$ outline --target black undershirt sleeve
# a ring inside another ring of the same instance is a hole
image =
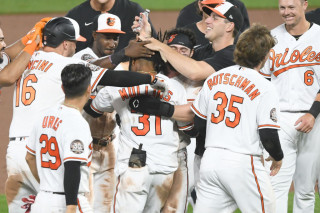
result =
[[[80,161],[68,161],[64,163],[65,170],[64,177],[64,186],[66,201],[66,205],[77,205],[77,198],[79,187],[81,174],[80,173]]]
[[[103,113],[101,114],[95,111],[91,108],[91,104],[93,100],[91,99],[89,99],[85,105],[83,109],[84,109],[84,111],[92,117],[95,118],[99,117],[103,115]]]
[[[196,115],[194,117],[194,128],[199,132],[199,136],[200,134],[204,139],[206,135],[206,122],[207,122],[206,120],[201,118]]]
[[[281,148],[280,142],[277,129],[267,128],[263,128],[265,129],[259,129],[259,131],[260,139],[263,145],[266,150],[270,155],[272,157],[277,161],[282,160],[283,156],[283,152]]]
[[[152,79],[151,75],[128,71],[114,71],[108,70],[103,76],[97,85],[106,86],[124,87],[128,87],[135,86],[143,84],[150,84]]]

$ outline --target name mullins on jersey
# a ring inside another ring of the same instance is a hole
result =
[[[320,62],[320,53],[316,53],[315,51],[312,51],[313,47],[311,46],[306,47],[301,53],[297,49],[292,52],[289,58],[287,56],[289,51],[289,47],[285,49],[284,53],[276,53],[274,49],[271,49],[269,58],[272,62],[271,66],[270,71],[274,71],[276,66],[277,69],[281,66],[284,66],[290,63],[294,63],[298,61],[299,59],[299,62],[307,62],[305,63],[307,64],[291,65],[290,66],[280,69],[273,73],[276,76],[288,70],[297,66],[301,67],[306,66],[320,65],[320,63],[307,63],[308,62]]]
[[[62,120],[61,120],[57,117],[56,119],[55,116],[45,116],[43,120],[42,128],[51,128],[56,131],[58,128],[60,124],[61,122],[62,124]]]
[[[218,84],[222,84],[229,85],[237,87],[241,89],[248,95],[252,102],[256,97],[260,95],[259,89],[255,89],[252,93],[251,91],[256,87],[255,84],[251,83],[251,81],[246,78],[245,78],[242,76],[233,74],[230,78],[230,73],[221,73],[218,75],[214,75],[212,79],[208,79],[207,84],[210,90],[212,90],[213,86],[217,85]]]
[[[140,93],[140,86],[129,87],[120,89],[118,91],[123,101],[124,101],[133,97],[141,95],[151,95],[157,98],[163,99],[164,101],[169,102],[173,93],[170,89],[168,92],[168,95],[165,97],[162,95],[160,90],[151,89],[149,90],[150,87],[148,85],[144,85],[144,92],[142,93]]]
[[[49,61],[43,60],[30,60],[30,61],[27,68],[28,70],[32,70],[37,69],[37,70],[47,72],[49,68],[53,65],[53,63],[49,63]]]

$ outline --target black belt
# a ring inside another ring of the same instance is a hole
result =
[[[305,110],[301,111],[282,111],[280,112],[293,113],[309,113],[309,111]]]
[[[112,141],[116,136],[115,134],[111,134],[113,135],[109,135],[108,137],[101,138],[103,139],[93,138],[93,144],[96,144],[102,146],[107,146],[111,141],[112,143]]]
[[[9,141],[14,141],[18,139],[20,141],[21,141],[27,137],[11,137],[10,136]]]
[[[66,194],[63,192],[52,192],[53,194],[64,195]]]

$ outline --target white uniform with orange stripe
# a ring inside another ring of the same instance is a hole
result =
[[[277,123],[276,114],[278,111],[278,99],[274,86],[256,71],[251,69],[245,68],[236,65],[221,70],[207,78],[198,96],[192,105],[192,109],[197,116],[207,120],[205,148],[204,156],[202,157],[200,171],[200,182],[196,185],[197,193],[197,199],[195,212],[233,212],[238,206],[242,212],[274,212],[275,208],[275,200],[269,176],[264,167],[261,161],[263,149],[259,139],[258,129],[265,128],[280,128]]]
[[[277,201],[276,205],[278,213],[287,212],[288,198],[288,194],[294,174],[295,196],[294,210],[298,212],[314,212],[314,188],[316,180],[320,178],[320,167],[314,165],[319,165],[319,157],[320,147],[319,143],[320,133],[320,117],[317,118],[312,131],[306,134],[297,131],[294,125],[297,120],[309,110],[320,88],[320,41],[318,38],[320,31],[320,26],[315,24],[297,40],[286,31],[284,23],[271,31],[272,35],[276,38],[277,44],[271,49],[269,59],[261,71],[263,75],[271,77],[271,81],[275,86],[280,97],[280,110],[281,130],[279,134],[281,144],[284,154],[283,163],[281,169],[277,175],[271,178]],[[270,168],[270,164],[266,163],[266,168]]]
[[[160,91],[153,90],[149,85],[141,85],[136,87],[124,88],[106,87],[100,90],[97,96],[93,101],[91,105],[92,109],[99,113],[105,111],[112,112],[114,109],[120,115],[121,122],[118,154],[117,152],[116,173],[119,177],[114,202],[114,212],[159,212],[166,200],[172,183],[173,173],[178,167],[177,153],[179,145],[179,138],[176,123],[174,120],[157,116],[144,115],[132,112],[128,104],[130,97],[141,94],[159,95]],[[169,95],[161,100],[174,104],[186,104],[186,96],[184,88],[175,81],[169,79],[161,74],[161,78],[168,80]],[[132,148],[137,148],[141,142],[143,144],[143,148],[147,153],[146,166],[142,168],[132,168],[128,167],[128,163]],[[186,130],[192,127],[190,124],[177,122],[179,129]]]
[[[40,180],[40,191],[32,208],[32,212],[36,213],[49,212],[64,212],[66,208],[65,196],[60,194],[55,193],[64,193],[64,163],[68,161],[81,161],[80,169],[81,177],[79,186],[78,205],[78,212],[92,212],[90,205],[84,195],[89,192],[89,166],[91,162],[92,154],[92,140],[89,126],[78,110],[64,105],[58,105],[44,113],[36,122],[30,136],[26,147],[28,152],[36,156],[36,161],[37,169]]]
[[[115,113],[105,113],[103,117],[97,118],[93,118],[89,117],[87,121],[88,121],[92,131],[92,136],[101,139],[110,137],[110,135],[114,135],[113,140],[106,146],[102,146],[97,150],[93,149],[93,156],[92,163],[90,167],[90,185],[91,183],[90,191],[90,202],[92,206],[95,213],[107,213],[111,211],[111,206],[116,184],[116,180],[114,172],[115,160],[117,149],[118,144],[119,128],[116,124],[115,117]],[[99,58],[93,51],[90,47],[88,47],[76,53],[72,58],[78,58],[88,62]],[[114,70],[124,70],[120,63]],[[93,99],[96,93],[91,95]]]
[[[26,150],[26,141],[31,132],[35,116],[53,106],[63,102],[64,98],[64,94],[61,87],[61,72],[64,67],[69,64],[78,63],[89,64],[92,71],[92,90],[95,90],[97,83],[106,71],[106,70],[90,64],[81,60],[63,56],[53,52],[36,51],[33,55],[28,66],[20,78],[16,83],[13,100],[13,118],[11,123],[9,135],[10,141],[8,146],[6,159],[7,161],[7,168],[8,178],[6,184],[6,195],[9,205],[9,212],[25,212],[25,210],[20,208],[24,203],[21,200],[22,197],[26,197],[30,194],[36,194],[38,190],[38,184],[34,178],[25,160]]]

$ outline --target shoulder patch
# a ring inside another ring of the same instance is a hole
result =
[[[93,72],[101,70],[100,69],[100,67],[90,63],[85,64],[85,66],[89,68],[91,68],[89,69]]]
[[[95,58],[91,55],[89,54],[85,54],[81,56],[81,59],[88,62],[92,60],[93,59]]]
[[[276,110],[274,107],[272,110],[271,108],[270,115],[270,119],[275,122],[277,122],[277,119]]]
[[[77,140],[75,140],[71,143],[70,148],[70,149],[73,153],[78,154],[82,154],[84,151],[84,146],[82,142],[83,141]]]

